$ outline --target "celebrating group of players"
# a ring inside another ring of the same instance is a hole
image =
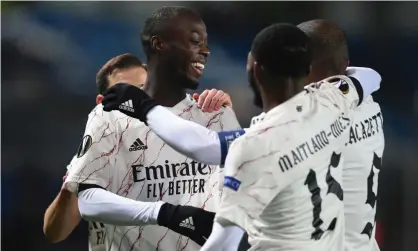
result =
[[[146,65],[133,55],[125,54],[112,59],[96,74],[99,93],[96,99],[97,105],[89,115],[83,139],[76,154],[69,165],[62,189],[45,213],[44,232],[51,241],[57,242],[66,238],[83,218],[90,222],[90,249],[94,251],[163,250],[257,250],[370,251],[379,250],[374,237],[378,178],[384,146],[383,119],[379,106],[370,95],[380,88],[381,75],[369,68],[350,67],[346,39],[343,32],[333,23],[323,20],[312,20],[296,26],[282,23],[268,26],[254,38],[247,62],[249,83],[255,95],[254,104],[265,111],[253,119],[250,128],[241,129],[233,111],[229,96],[222,91],[212,90],[191,96],[185,93],[187,89],[196,89],[209,55],[206,27],[199,15],[185,7],[163,7],[156,10],[144,25],[141,38],[147,61]]]

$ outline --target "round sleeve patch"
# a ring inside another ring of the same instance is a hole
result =
[[[77,152],[77,158],[79,158],[81,157],[88,151],[92,144],[92,137],[89,135],[85,135],[87,136],[84,136],[80,145]]]
[[[342,92],[344,94],[348,94],[349,92],[349,85],[345,80],[341,79],[340,81],[341,83],[339,87],[339,88]]]
[[[338,88],[344,94],[348,94],[349,92],[349,85],[347,81],[339,77],[332,77],[327,81],[334,84],[334,86]]]

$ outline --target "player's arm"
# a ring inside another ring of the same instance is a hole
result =
[[[205,241],[211,233],[213,220],[215,215],[213,212],[206,211],[200,208],[188,206],[174,205],[160,201],[156,202],[143,202],[134,200],[120,196],[100,188],[85,186],[81,192],[79,192],[78,197],[79,210],[83,218],[90,221],[95,221],[113,225],[126,226],[133,226],[156,225],[166,227],[182,235],[189,237],[198,244],[203,245]],[[181,226],[181,222],[189,217],[193,217],[195,229],[191,229]]]
[[[241,129],[240,130],[217,132],[213,131],[193,122],[180,118],[162,106],[157,106],[148,112],[147,117],[147,123],[150,129],[166,142],[172,148],[188,157],[189,157],[203,163],[216,165],[223,164],[228,151],[228,146],[232,141],[245,133],[245,131]]]
[[[67,238],[70,234],[80,222],[81,218],[78,208],[77,198],[74,194],[62,188],[57,196],[47,209],[44,216],[44,220],[43,231],[45,235],[48,240],[54,243],[59,242]]]
[[[142,90],[138,88],[128,84],[119,83],[111,87],[105,92],[103,101],[104,111],[108,111],[117,110],[131,117],[136,118],[145,123],[170,146],[181,153],[198,161],[208,164],[223,164],[223,156],[226,156],[227,143],[243,133],[243,129],[229,132],[218,133],[189,121],[185,121],[159,105]],[[126,110],[121,104],[127,100],[131,100],[134,109],[130,110]]]
[[[170,127],[160,119],[165,115],[159,115],[159,108],[155,111],[151,110],[152,115],[147,115],[147,122],[149,127],[169,145],[174,149],[181,153],[202,163],[219,165],[224,163],[228,149],[229,143],[244,133],[240,126],[236,116],[232,108],[232,103],[229,95],[220,90],[213,89],[211,90],[205,90],[200,96],[195,93],[194,98],[198,100],[198,105],[204,111],[209,111],[218,110],[221,105],[225,106],[220,116],[220,122],[223,128],[234,129],[234,131],[226,131],[219,133],[210,130],[200,125],[190,121],[184,120],[170,112],[167,118],[170,123]],[[163,108],[162,112],[166,114],[167,110]]]
[[[78,201],[77,197],[63,188],[46,211],[44,219],[44,232],[47,238],[53,242],[58,242],[64,240],[74,229],[79,224],[81,217],[78,208]],[[232,105],[229,95],[228,95],[223,92],[214,89],[205,91],[198,98],[202,109],[213,109],[218,110],[220,105]],[[223,118],[223,123],[226,128],[231,128],[235,127],[239,129],[239,125],[235,115],[231,109],[227,108],[224,113]],[[92,220],[97,217],[96,213],[100,214],[104,213],[103,217],[107,217],[106,212],[102,212],[90,211],[89,200],[84,200],[82,195],[83,204],[82,205],[84,218]],[[94,192],[99,193],[99,197],[102,192],[92,190],[82,194],[86,196]],[[104,195],[106,198],[110,196],[110,199],[116,199],[111,195],[107,195],[109,196]],[[158,213],[158,207],[153,209]],[[120,198],[116,198],[117,201]],[[156,218],[154,213],[154,218]]]
[[[262,158],[258,153],[264,152],[258,148],[262,147],[254,142],[246,139],[240,139],[233,143],[225,163],[224,177],[224,188],[220,206],[216,214],[213,228],[214,230],[202,250],[236,250],[246,229],[250,223],[252,219],[257,218],[267,205],[279,191],[279,186],[275,176],[275,171],[270,169],[275,165],[271,165],[271,159]]]
[[[100,222],[107,224],[123,226],[130,226],[135,225],[139,226],[151,224],[157,224],[157,220],[159,211],[164,202],[142,202],[123,197],[108,191],[101,187],[81,184],[80,187],[81,189],[78,194],[78,204],[80,213],[83,218],[84,219],[89,221]]]

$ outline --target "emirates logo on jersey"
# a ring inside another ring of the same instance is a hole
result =
[[[147,198],[156,198],[160,197],[164,194],[169,195],[205,193],[205,182],[208,176],[212,174],[215,171],[216,167],[200,163],[193,160],[189,162],[172,163],[168,160],[165,160],[164,164],[160,165],[145,166],[141,164],[131,166],[132,170],[133,180],[135,182],[146,182]]]

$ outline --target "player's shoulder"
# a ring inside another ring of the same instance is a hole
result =
[[[347,113],[353,111],[363,99],[363,90],[359,82],[355,79],[347,76],[341,75],[335,75],[337,76],[332,76],[318,82],[312,83],[305,87],[306,95],[311,102],[312,106],[319,109],[314,109],[315,111],[326,109],[334,113],[338,113],[342,112]]]
[[[235,113],[231,107],[227,106],[223,107],[222,106],[219,110],[208,113],[207,112],[203,112],[202,117],[203,115],[206,119],[206,123],[207,127],[212,129],[215,130],[237,130],[241,129],[241,127]]]
[[[101,124],[106,123],[110,129],[114,129],[118,127],[122,127],[122,128],[126,127],[127,124],[132,123],[132,120],[137,122],[145,127],[146,125],[138,120],[137,120],[126,115],[118,111],[112,111],[108,112],[103,110],[103,105],[101,104],[97,104],[92,110],[89,114],[88,119],[88,124]]]
[[[98,121],[96,122],[103,121],[110,121],[110,118],[109,113],[104,111],[103,109],[103,105],[99,104],[97,104],[91,111],[88,116],[88,119],[90,123],[94,121]]]
[[[256,146],[250,142],[251,138],[247,136],[247,132],[245,134],[234,140],[229,148],[229,149],[226,161],[226,166],[229,163],[233,162],[235,166],[239,166],[251,160],[256,158],[257,153],[253,151],[257,150],[256,149]]]
[[[371,95],[370,95],[362,102],[360,106],[358,106],[354,112],[355,116],[355,118],[359,117],[359,118],[372,116],[373,115],[382,116],[381,108],[378,102],[375,101]]]
[[[230,153],[234,151],[238,152],[241,156],[242,161],[252,161],[263,158],[263,156],[271,156],[274,152],[279,150],[279,145],[276,143],[283,141],[285,137],[286,133],[286,129],[282,130],[279,123],[277,123],[276,119],[268,116],[262,116],[265,118],[250,127],[246,129],[246,133],[240,137],[235,140],[232,144],[230,148]]]
[[[97,104],[92,110],[89,114],[89,119],[106,121],[110,121],[115,120],[115,118],[121,117],[116,113],[123,115],[122,113],[114,111],[108,112],[104,111],[103,109],[103,105],[101,104]]]
[[[264,119],[266,113],[262,112],[262,113],[256,116],[255,116],[251,119],[250,126],[253,126]]]
[[[197,107],[197,103],[196,105],[196,109],[199,109],[198,114],[205,120],[210,124],[217,124],[222,125],[223,130],[233,130],[240,129],[241,127],[239,123],[235,113],[231,107],[227,106],[222,106],[216,111],[209,112],[205,112],[201,111],[201,109]]]
[[[221,108],[217,111],[214,112],[215,115],[217,113],[224,117],[232,118],[236,118],[236,115],[233,109],[229,106],[221,106]]]
[[[337,91],[342,94],[347,94],[351,91],[349,87],[354,85],[354,79],[344,75],[334,75],[336,76],[331,76],[320,81],[311,83],[305,87],[305,90],[309,92],[315,93],[319,90],[324,91],[329,90],[333,91]]]
[[[209,116],[217,115],[224,116],[231,116],[236,117],[235,113],[231,107],[229,106],[222,105],[217,111],[207,112],[202,112],[205,114]],[[197,108],[197,104],[196,102],[196,106]],[[199,107],[198,109],[200,109]]]
[[[372,95],[368,95],[370,96],[366,97],[364,101],[363,101],[359,107],[370,106],[368,107],[375,106],[380,108],[380,104],[374,99]]]

